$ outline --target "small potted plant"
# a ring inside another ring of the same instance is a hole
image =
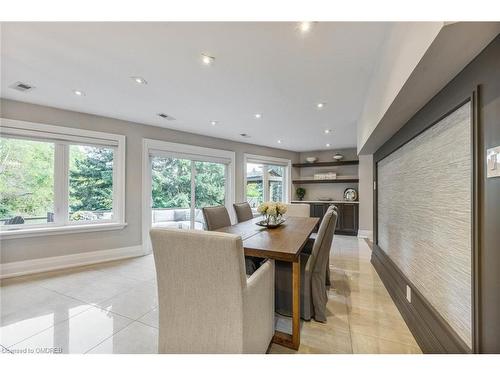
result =
[[[306,189],[301,187],[298,187],[296,190],[296,194],[299,200],[302,201],[304,198],[306,191]]]

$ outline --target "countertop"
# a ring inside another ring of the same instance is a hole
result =
[[[291,203],[333,203],[350,203],[359,204],[359,201],[355,201],[339,200],[323,201],[325,200],[301,200],[303,201],[296,200],[292,200]]]

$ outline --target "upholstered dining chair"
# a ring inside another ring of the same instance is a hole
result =
[[[312,318],[317,321],[322,322],[326,322],[326,305],[328,300],[326,286],[326,280],[327,270],[329,266],[329,254],[333,239],[337,217],[337,213],[333,209],[327,211],[323,218],[316,238],[311,253],[302,252],[300,256],[301,266],[301,318],[308,321]],[[291,316],[292,304],[292,271],[291,264],[286,262],[276,261],[276,281],[275,285],[276,311],[283,315]]]
[[[240,236],[217,232],[163,228],[157,228],[150,231],[156,269],[159,301],[159,330],[158,349],[159,353],[265,353],[274,334],[274,262],[268,259],[249,279],[245,274],[242,240]]]
[[[231,221],[226,207],[221,205],[222,206],[206,207],[202,208],[203,215],[206,223],[207,230],[212,231],[227,226],[231,226]]]
[[[226,226],[231,226],[231,223],[229,215],[225,206],[215,206],[213,207],[206,207],[202,208],[203,214],[205,220],[206,226],[208,231],[213,231]],[[263,259],[252,257],[245,257],[245,263],[246,271],[247,275],[252,275],[260,265]]]
[[[299,203],[297,204],[287,204],[287,211],[285,215],[285,216],[298,217],[310,217],[310,204]]]
[[[236,215],[238,223],[246,221],[253,219],[253,215],[252,210],[248,202],[245,202],[241,203],[234,203],[233,205]]]

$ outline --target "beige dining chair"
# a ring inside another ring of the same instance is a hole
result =
[[[287,211],[285,215],[285,216],[296,217],[310,217],[310,204],[299,203],[297,204],[287,204]]]
[[[249,279],[245,274],[244,257],[241,237],[233,234],[206,231],[159,228],[150,231],[156,269],[159,301],[159,332],[158,349],[159,353],[265,353],[272,339],[274,331],[274,261],[268,259]]]
[[[225,206],[215,206],[213,207],[206,207],[202,208],[203,214],[205,220],[207,231],[213,231],[224,227],[231,226],[231,223],[229,215]],[[258,269],[260,265],[263,260],[259,258],[253,257],[245,257],[245,266],[247,275],[251,275]]]
[[[312,318],[317,321],[322,322],[326,322],[326,306],[328,298],[327,296],[326,277],[329,266],[329,255],[333,240],[337,217],[336,211],[332,209],[327,211],[322,220],[316,239],[315,239],[311,253],[303,252],[300,255],[301,267],[301,318],[308,321]],[[276,261],[276,278],[275,289],[276,303],[275,310],[282,315],[291,316],[292,306],[292,269],[290,263],[286,262]]]
[[[233,205],[236,215],[238,223],[246,221],[253,219],[253,215],[252,210],[248,202],[245,202],[241,203],[234,203]]]
[[[207,230],[211,231],[216,230],[223,227],[231,226],[231,221],[226,207],[221,205],[222,206],[206,207],[202,208],[203,215],[205,220]]]

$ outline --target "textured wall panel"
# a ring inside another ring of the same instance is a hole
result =
[[[470,123],[471,105],[467,103],[442,120],[378,163],[378,244],[464,341],[471,347],[471,293],[471,230],[472,226],[471,213],[472,156]]]

